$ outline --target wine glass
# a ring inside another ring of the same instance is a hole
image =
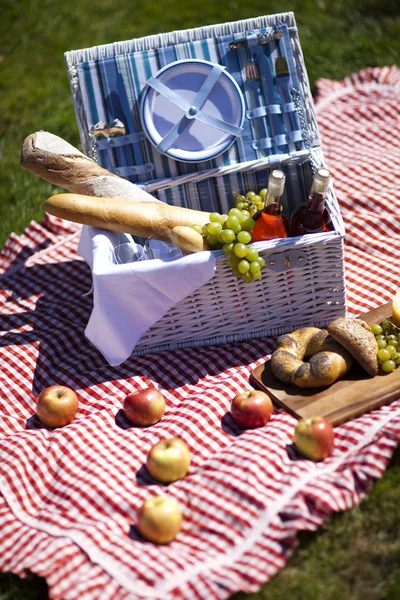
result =
[[[113,248],[112,259],[114,263],[119,265],[123,264],[127,264],[140,261],[145,259],[144,249],[141,245],[134,243],[127,242],[118,245]]]
[[[171,241],[163,241],[152,238],[154,237],[149,237],[146,241],[144,245],[144,253],[146,259],[155,259],[166,260],[175,259],[179,258],[183,256],[182,250]]]

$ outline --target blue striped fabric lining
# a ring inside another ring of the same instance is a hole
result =
[[[284,34],[281,39],[258,46],[257,52],[250,53],[246,44],[235,50],[230,49],[229,45],[238,35],[229,35],[209,38],[146,51],[135,52],[78,64],[77,69],[80,89],[85,110],[88,130],[100,120],[108,123],[117,118],[124,123],[128,135],[141,132],[139,109],[141,94],[146,85],[146,81],[166,65],[180,59],[197,58],[224,65],[237,82],[245,98],[247,110],[269,104],[258,79],[255,85],[246,81],[246,66],[252,56],[258,58],[257,66],[260,72],[269,64],[269,73],[261,73],[271,88],[270,94],[276,104],[282,104],[274,77],[274,60],[281,55],[287,56],[292,86],[299,89],[287,25],[275,28]],[[98,160],[101,165],[110,170],[126,167],[121,172],[129,172],[128,166],[154,164],[154,172],[131,175],[127,178],[134,183],[144,183],[150,180],[172,177],[252,160],[272,154],[298,150],[305,147],[304,141],[289,142],[286,146],[257,148],[254,142],[271,135],[269,114],[253,119],[245,118],[243,133],[226,152],[213,159],[199,163],[187,163],[176,161],[157,151],[147,139],[103,149],[107,144],[102,143],[98,150]],[[262,171],[242,173],[177,186],[160,192],[159,198],[168,203],[202,210],[226,212],[232,204],[234,192],[244,192],[249,189],[259,190],[267,185],[268,169]],[[285,167],[289,175],[287,179],[287,207],[294,207],[304,199],[310,177],[309,166]],[[286,114],[275,115],[281,124],[280,133],[291,134],[290,117]],[[268,30],[262,29],[255,32],[264,34]]]

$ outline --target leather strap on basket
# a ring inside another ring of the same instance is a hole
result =
[[[160,152],[164,153],[171,147],[190,124],[194,118],[206,124],[229,134],[236,136],[241,135],[243,129],[212,116],[201,110],[211,91],[217,81],[226,67],[216,64],[210,71],[192,103],[186,100],[162,83],[159,79],[152,77],[146,83],[157,92],[161,94],[185,112],[181,120],[176,123],[161,141],[156,145]]]

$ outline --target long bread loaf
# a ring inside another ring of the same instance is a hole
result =
[[[142,202],[159,202],[156,198],[129,181],[111,173],[101,167],[94,161],[83,154],[76,148],[58,136],[45,131],[40,131],[30,135],[25,139],[21,150],[20,163],[23,168],[35,174],[44,180],[77,194],[85,194],[90,196],[122,198]]]
[[[47,213],[70,221],[114,231],[118,231],[144,237],[154,236],[158,239],[170,239],[170,231],[179,226],[188,226],[196,224],[201,226],[209,222],[210,213],[172,206],[161,203],[143,203],[113,198],[98,198],[75,194],[60,194],[50,197],[45,204],[45,209]]]

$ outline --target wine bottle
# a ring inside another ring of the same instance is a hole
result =
[[[326,168],[319,168],[314,176],[310,192],[306,202],[297,207],[293,212],[291,216],[289,228],[289,236],[293,236],[331,231],[334,229],[328,212],[325,206],[325,201],[331,177],[331,172]]]
[[[286,238],[288,235],[288,221],[282,214],[281,197],[283,193],[286,178],[283,171],[276,169],[270,173],[264,209],[254,215],[255,225],[252,231],[252,242],[263,241],[278,238]]]

